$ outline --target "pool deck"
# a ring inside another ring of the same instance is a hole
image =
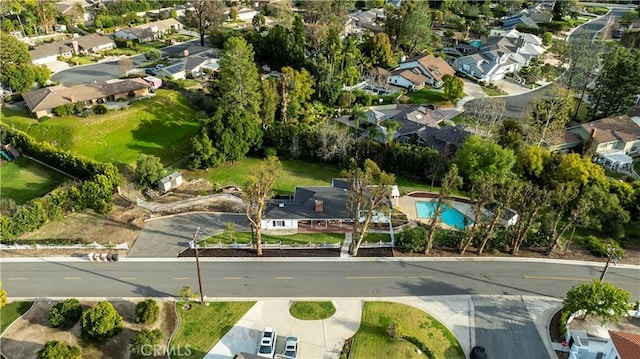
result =
[[[409,221],[413,221],[425,224],[430,224],[432,219],[424,218],[418,218],[416,206],[416,202],[427,202],[437,200],[432,198],[425,198],[406,196],[400,196],[398,200],[397,206],[393,207],[406,214]],[[474,219],[472,207],[470,204],[459,202],[454,200],[450,200],[450,206],[457,210],[469,218]],[[445,228],[450,229],[455,229],[443,223],[439,223]]]

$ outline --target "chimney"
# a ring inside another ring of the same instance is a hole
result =
[[[189,52],[188,49],[184,49],[186,50],[183,50],[183,57],[187,57],[189,56]]]
[[[589,151],[593,143],[597,130],[594,126],[593,128],[591,128],[590,134],[585,144],[584,152],[585,152]]]
[[[75,40],[71,42],[74,54],[78,55],[79,53],[78,41],[75,41]]]
[[[323,200],[315,200],[315,212],[318,213],[322,213],[323,211]]]

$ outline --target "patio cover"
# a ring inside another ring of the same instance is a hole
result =
[[[631,165],[633,161],[632,157],[628,155],[623,151],[617,150],[607,151],[598,152],[597,155],[602,158],[610,162],[615,165],[619,165],[621,167],[624,165]]]

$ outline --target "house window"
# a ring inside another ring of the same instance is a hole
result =
[[[272,226],[275,227],[284,227],[285,225],[285,224],[284,220],[276,220],[272,221]]]

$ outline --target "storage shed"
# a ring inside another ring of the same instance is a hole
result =
[[[178,172],[175,172],[159,180],[157,184],[159,189],[164,192],[166,192],[178,187],[182,184],[182,174]]]

